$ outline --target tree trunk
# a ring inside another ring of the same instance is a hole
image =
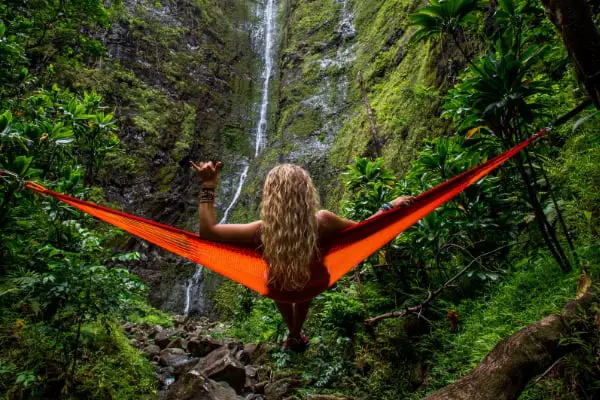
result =
[[[541,0],[546,10],[548,17],[557,28],[574,63],[579,78],[583,83],[597,107],[600,108],[600,38],[593,21],[591,11],[586,0]]]
[[[591,314],[591,305],[599,300],[595,289],[591,289],[576,300],[569,301],[565,307],[565,311],[561,314],[553,314],[519,331],[496,345],[479,366],[466,376],[427,397],[426,400],[508,400],[517,399],[531,379],[547,370],[555,362],[565,354],[569,352],[569,348],[559,345],[560,338],[568,336],[570,331],[569,327],[577,317],[579,308]]]
[[[571,272],[571,267],[569,261],[562,249],[553,228],[549,223],[537,198],[537,193],[525,169],[521,155],[517,154],[514,158],[518,169],[524,183],[530,199],[530,203],[534,212],[535,218],[543,238],[548,248],[556,261],[564,272]]]

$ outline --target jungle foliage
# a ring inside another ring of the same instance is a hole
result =
[[[57,80],[53,62],[76,64],[105,53],[102,44],[88,35],[88,30],[106,25],[108,12],[101,1],[44,2],[8,2],[0,4],[0,170],[4,171],[0,178],[0,398],[141,398],[156,393],[155,373],[148,363],[128,342],[117,322],[123,318],[142,317],[156,312],[146,304],[146,285],[125,268],[128,261],[138,259],[138,253],[119,253],[112,250],[122,232],[102,225],[61,203],[24,190],[24,180],[33,180],[49,188],[81,198],[103,202],[103,190],[93,185],[106,160],[121,153],[114,114],[104,105],[102,97],[94,92],[75,93],[52,82]]]
[[[306,356],[275,352],[276,366],[296,369],[304,376],[308,392],[315,390],[372,398],[420,398],[469,372],[498,341],[533,321],[560,310],[567,298],[573,297],[580,266],[598,274],[598,235],[595,227],[600,207],[592,181],[598,182],[598,161],[591,161],[598,149],[597,114],[587,110],[583,117],[556,131],[521,155],[432,213],[359,266],[332,289],[315,298],[306,329],[314,340]],[[348,167],[344,178],[346,197],[343,207],[345,216],[359,221],[375,213],[382,203],[400,195],[416,195],[522,141],[585,99],[585,92],[577,81],[562,43],[538,2],[523,0],[503,0],[493,3],[468,0],[435,1],[408,17],[415,29],[408,52],[430,40],[444,49],[454,49],[455,83],[444,95],[442,117],[452,123],[454,134],[424,141],[423,146],[404,178],[396,177],[382,159],[358,158]],[[572,340],[582,349],[559,361],[561,372],[531,385],[522,398],[580,398],[595,397],[600,379],[594,347],[593,330],[588,324],[586,332],[577,332]],[[238,291],[247,312],[228,311],[236,323],[231,331],[246,338],[257,335],[266,340],[282,340],[285,330],[275,308],[266,299],[258,299]],[[403,318],[381,319],[369,324],[372,318],[395,310],[400,311],[426,303],[420,312],[405,312]],[[437,288],[443,288],[439,297],[428,299]],[[230,285],[227,303],[233,301]]]
[[[163,115],[173,100],[143,85],[131,72],[114,65],[109,80],[100,69],[76,79],[77,72],[105,59],[104,44],[90,33],[105,28],[114,17],[141,29],[156,29],[162,36],[161,49],[165,50],[183,34],[178,29],[153,26],[140,19],[127,19],[118,0],[110,10],[103,1],[6,1],[0,3],[0,169],[8,171],[0,177],[0,394],[7,398],[154,398],[157,384],[152,367],[129,344],[118,323],[122,318],[167,323],[169,319],[146,304],[146,285],[124,267],[140,255],[113,251],[122,242],[121,233],[55,201],[23,190],[23,180],[34,180],[55,190],[102,204],[105,195],[98,185],[107,163],[135,176],[165,139],[175,161],[184,160],[196,119],[196,108],[180,104],[180,114]],[[553,133],[519,158],[476,184],[408,230],[315,300],[306,328],[313,342],[307,354],[299,355],[273,350],[273,367],[299,372],[306,382],[297,395],[318,391],[370,398],[419,398],[469,372],[499,340],[562,306],[572,296],[582,266],[597,277],[599,271],[600,143],[597,114],[589,112],[577,122]],[[383,95],[395,99],[399,96],[419,107],[441,103],[439,112],[452,134],[417,142],[416,157],[402,177],[390,168],[390,160],[359,157],[345,170],[343,214],[359,221],[376,212],[382,203],[400,195],[415,195],[505,150],[574,107],[585,97],[562,45],[538,2],[527,0],[476,1],[472,0],[434,1],[409,17],[415,31],[409,44],[378,35],[377,28],[389,34],[400,11],[409,12],[408,1],[386,2],[365,45],[384,43],[389,48],[371,60],[359,49],[367,83],[385,87],[386,70],[401,54],[410,58],[438,45],[452,56],[448,60],[451,88],[386,86]],[[599,395],[597,334],[592,323],[586,321],[563,343],[576,350],[560,361],[558,371],[529,387],[523,398],[592,398]],[[233,324],[229,333],[249,341],[281,341],[287,332],[274,304],[228,282],[217,293],[218,308]],[[149,133],[148,146],[131,158],[120,143],[116,117],[106,100],[127,109],[135,101],[141,112],[130,115],[136,127]],[[175,64],[176,52],[156,67],[182,96],[210,91],[175,79],[188,73]],[[392,119],[396,108],[380,99],[373,106],[385,109],[385,140],[403,138],[405,126],[416,121]],[[423,304],[438,287],[445,288],[418,313],[364,323],[371,318]],[[103,94],[78,89],[86,79],[108,83]],[[183,136],[159,136],[160,129],[176,129],[170,118],[183,123]],[[313,7],[305,7],[318,21],[331,19],[336,7],[330,6],[318,16]],[[166,167],[158,173],[163,188],[176,174]],[[206,60],[211,60],[220,49],[205,48]],[[153,45],[143,36],[141,55]],[[290,46],[305,46],[304,41],[290,38]],[[224,53],[232,60],[240,57],[230,48]],[[350,147],[353,135],[339,142]],[[377,2],[364,1],[359,6],[368,8]]]

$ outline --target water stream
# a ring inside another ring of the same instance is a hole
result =
[[[276,34],[276,27],[277,5],[275,0],[266,0],[262,19],[260,40],[264,42],[263,61],[264,66],[261,76],[262,82],[261,99],[259,116],[255,131],[255,151],[254,158],[258,157],[261,151],[264,147],[265,136],[267,128],[267,124],[269,96],[269,88],[274,62]],[[202,307],[204,295],[204,282],[203,275],[204,267],[198,263],[194,275],[186,281],[185,290],[184,315],[189,315],[192,302],[198,304]],[[248,172],[251,160],[247,160],[242,163],[242,170],[239,176],[239,181],[233,197],[227,208],[225,210],[219,224],[226,223],[230,212],[236,204],[240,196],[244,184],[248,176]]]

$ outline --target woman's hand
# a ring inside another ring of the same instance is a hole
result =
[[[212,161],[208,162],[200,162],[197,164],[191,161],[190,160],[191,167],[198,175],[203,181],[203,185],[208,187],[212,187],[216,186],[218,179],[218,175],[222,167],[223,163],[219,161],[214,165]]]
[[[399,197],[395,199],[390,202],[390,205],[395,208],[398,207],[411,205],[410,204],[414,201],[415,197],[413,196],[399,196]]]

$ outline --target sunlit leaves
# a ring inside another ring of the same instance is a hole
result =
[[[477,5],[477,0],[455,0],[439,1],[435,0],[431,6],[422,8],[416,13],[409,16],[412,25],[417,26],[418,30],[414,34],[411,39],[411,43],[415,44],[426,40],[430,38],[440,36],[445,34],[454,35],[463,25],[466,21],[469,14],[475,10]]]

